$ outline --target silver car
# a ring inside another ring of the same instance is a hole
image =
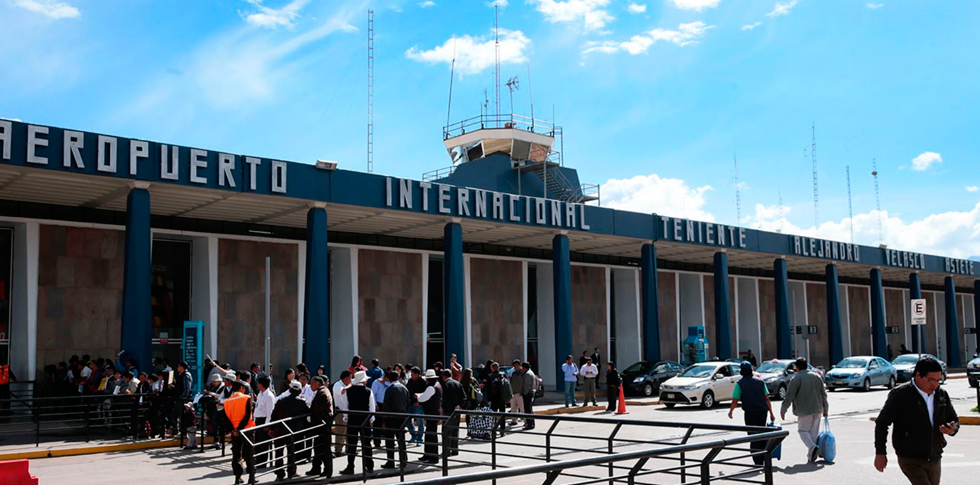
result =
[[[945,362],[940,360],[932,354],[904,354],[895,358],[892,362],[896,369],[898,382],[906,382],[912,379],[915,367],[918,361],[922,358],[930,358],[935,360],[940,363],[942,370],[942,382],[944,383],[947,378],[947,366]]]
[[[883,385],[892,390],[897,383],[897,372],[895,367],[885,359],[873,356],[855,356],[846,358],[833,367],[827,372],[826,383],[828,391],[833,391],[838,388],[855,388],[867,391],[873,386]]]
[[[978,387],[978,381],[980,381],[980,354],[974,355],[974,359],[968,362],[967,367],[967,372],[968,380],[970,387]]]
[[[756,375],[765,382],[770,395],[774,398],[780,400],[785,399],[789,383],[796,373],[795,360],[788,359],[780,360],[774,359],[769,361],[764,362],[755,369]],[[808,364],[808,371],[817,375],[823,379],[823,371]]]

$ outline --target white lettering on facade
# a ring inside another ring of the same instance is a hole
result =
[[[101,135],[99,134],[97,144],[97,170],[102,172],[115,173],[117,170],[117,138]]]
[[[145,141],[135,140],[130,141],[130,153],[129,168],[131,176],[136,176],[138,172],[138,161],[141,159],[145,159],[149,157],[149,143]]]
[[[411,180],[403,179],[399,179],[399,208],[405,208],[412,209],[412,201],[411,184]]]
[[[429,205],[429,196],[428,194],[431,187],[431,183],[427,182],[420,182],[419,185],[422,190],[422,211],[428,211]]]
[[[576,223],[575,222],[575,212],[573,204],[566,204],[565,209],[566,207],[566,227],[575,227]]]
[[[714,230],[715,229],[713,224],[708,224],[706,230],[707,243],[710,244],[715,245]]]
[[[512,195],[508,195],[509,215],[509,220],[512,222],[520,222],[520,215],[518,207],[518,203],[519,199],[518,196]]]
[[[447,205],[450,199],[449,190],[449,186],[442,184],[438,184],[438,210],[440,213],[449,214],[451,213],[450,209]]]
[[[169,151],[168,150],[169,146],[161,144],[161,178],[168,180],[178,180],[179,171],[178,158],[178,147],[172,147],[172,157],[168,155]]]
[[[37,147],[47,147],[49,143],[46,137],[49,132],[49,128],[40,126],[28,125],[28,131],[27,154],[27,163],[46,165],[48,162],[48,158],[36,155],[36,151]],[[43,134],[45,138],[38,137]]]
[[[553,226],[561,227],[561,219],[560,202],[553,200],[551,202],[551,221]]]
[[[492,198],[492,219],[504,220],[503,198],[501,193],[491,192]]]
[[[67,168],[71,168],[73,161],[78,169],[84,169],[84,163],[82,159],[80,151],[84,146],[84,135],[82,132],[66,130],[64,131],[63,162],[63,166]]]
[[[287,163],[280,161],[271,161],[272,173],[271,191],[278,193],[287,193]]]
[[[218,157],[219,165],[219,186],[223,187],[227,185],[233,188],[237,187],[233,174],[235,160],[234,155],[222,153],[219,153]],[[388,181],[390,185],[390,177]]]
[[[468,217],[470,216],[469,202],[470,190],[465,188],[460,188],[457,193],[457,214]]]
[[[591,229],[590,225],[586,223],[586,219],[585,214],[586,212],[585,205],[580,204],[579,206],[581,211],[580,220],[580,228],[587,231]]]
[[[480,218],[486,218],[487,210],[486,191],[477,189],[475,192],[475,217]]]
[[[535,220],[537,224],[542,225],[548,224],[547,223],[546,204],[544,199],[535,198]]]
[[[0,120],[0,141],[3,145],[2,153],[0,151],[0,157],[5,160],[10,160],[11,156],[11,145],[12,121]]]
[[[199,149],[190,149],[190,181],[193,183],[206,184],[207,180],[206,176],[201,176],[198,170],[207,169],[207,152]]]
[[[391,208],[392,204],[392,184],[391,177],[386,177],[386,206]]]
[[[257,183],[256,179],[257,167],[261,164],[261,160],[257,158],[251,157],[246,157],[245,162],[249,165],[250,183],[250,190],[254,191],[257,190]]]

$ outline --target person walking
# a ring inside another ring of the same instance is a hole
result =
[[[797,370],[788,387],[786,396],[781,405],[780,419],[785,421],[785,414],[792,404],[794,414],[798,417],[798,432],[808,451],[808,462],[815,462],[819,456],[819,448],[817,442],[820,430],[821,416],[827,417],[829,408],[826,389],[820,376],[809,372],[807,360],[801,357],[796,360],[795,365]]]
[[[580,370],[580,374],[582,374],[584,378],[584,389],[585,395],[583,403],[583,407],[585,405],[591,400],[594,406],[598,406],[596,399],[596,387],[599,374],[599,370],[590,357],[586,358],[586,363]]]
[[[420,415],[424,414],[422,407],[417,398],[417,396],[425,392],[427,386],[426,382],[422,377],[421,369],[416,366],[410,369],[411,376],[406,385],[411,394],[412,398],[409,409],[410,414]],[[409,424],[409,430],[412,435],[410,440],[418,445],[421,445],[425,430],[424,420],[420,418],[415,418]],[[416,423],[413,426],[412,422]]]
[[[460,381],[459,381],[463,389],[464,397],[464,402],[463,407],[467,410],[473,410],[482,405],[482,392],[478,383],[473,374],[473,369],[467,368],[463,370]]]
[[[568,355],[565,362],[561,367],[563,373],[564,385],[564,399],[565,409],[570,406],[575,407],[575,389],[579,373],[579,369],[573,362],[573,357]]]
[[[608,399],[607,411],[616,411],[616,407],[620,391],[621,379],[614,362],[610,361],[607,364],[606,384],[607,386],[607,401]]]
[[[384,419],[385,449],[386,447],[387,461],[380,467],[384,469],[394,469],[394,448],[396,440],[399,452],[399,469],[406,468],[407,456],[405,438],[405,424],[409,421],[403,416],[389,416]],[[390,371],[386,377],[390,384],[385,393],[385,400],[382,407],[383,413],[407,414],[411,398],[408,388],[400,382],[398,372]]]
[[[306,476],[320,476],[328,478],[332,477],[333,471],[333,457],[330,450],[330,427],[333,423],[334,407],[333,398],[326,386],[326,380],[321,376],[314,376],[311,381],[310,386],[314,394],[311,404],[312,424],[320,426],[316,434],[314,442],[314,454],[311,470],[307,472]]]
[[[442,387],[434,369],[427,369],[424,376],[426,383],[424,392],[415,396],[420,405],[425,416],[425,429],[424,438],[425,446],[423,456],[418,460],[435,465],[439,461],[438,438],[438,431],[439,417],[442,411]]]
[[[342,475],[353,475],[358,440],[360,440],[363,453],[362,461],[365,473],[372,473],[374,467],[370,436],[370,427],[374,419],[373,413],[376,408],[376,403],[373,393],[365,385],[368,379],[366,371],[359,370],[355,373],[348,386],[341,391],[347,398],[350,413],[347,417],[347,467],[338,473]]]
[[[271,380],[269,376],[262,375],[256,379],[259,391],[256,398],[254,417],[256,425],[260,426],[269,422],[271,418],[276,401],[276,396],[271,388]],[[266,443],[255,447],[255,453],[258,458],[259,467],[264,468],[270,460],[268,443]],[[266,441],[270,438],[267,428],[256,432],[255,441]]]
[[[346,395],[343,391],[345,387],[350,385],[352,375],[349,370],[345,370],[340,373],[340,378],[334,385],[332,389],[334,406],[335,410],[333,431],[334,435],[334,456],[339,458],[343,453],[343,447],[346,443],[347,427],[347,415],[343,412],[349,410],[348,400]]]
[[[915,367],[912,381],[897,387],[890,392],[883,407],[875,421],[875,468],[883,473],[888,463],[886,445],[889,427],[894,425],[892,444],[898,459],[899,467],[912,485],[939,485],[941,476],[941,463],[943,450],[947,443],[944,435],[955,436],[960,426],[958,417],[947,393],[940,386],[942,379],[942,366],[934,358],[926,357],[919,360]]]
[[[523,371],[521,389],[521,394],[523,401],[523,412],[528,415],[533,415],[533,404],[534,396],[537,386],[537,377],[532,370],[529,362],[525,361],[521,364]],[[534,429],[534,420],[528,417],[525,421],[524,430],[530,430]]]
[[[377,411],[381,411],[386,394],[387,389],[391,384],[386,375],[382,373],[381,377],[373,380],[373,383],[369,378],[370,388],[375,397]],[[381,419],[376,419],[373,426],[372,433],[375,448],[381,449],[381,441],[384,436],[384,432],[385,420]]]
[[[524,403],[521,392],[522,390],[523,376],[524,372],[520,360],[515,359],[512,364],[513,373],[509,377],[512,392],[512,396],[510,400],[510,413],[521,414],[525,413],[524,407]],[[518,418],[514,417],[509,424],[512,425],[517,425]]]
[[[506,416],[506,407],[512,398],[513,392],[510,381],[504,373],[500,372],[498,363],[494,362],[491,365],[489,385],[490,390],[488,394],[489,402],[491,410],[502,414],[494,424],[491,432],[496,432],[499,427],[500,436],[504,436]]]
[[[278,400],[275,406],[272,417],[274,421],[284,421],[285,426],[279,425],[274,434],[281,437],[273,447],[279,448],[275,465],[278,470],[276,474],[277,480],[281,481],[287,477],[292,478],[298,477],[296,466],[298,456],[295,452],[295,440],[307,426],[307,416],[310,410],[308,403],[301,395],[302,386],[298,380],[293,380],[290,384],[288,390],[289,394]],[[283,452],[285,452],[287,464],[285,470],[283,466]]]
[[[449,369],[443,369],[441,377],[442,395],[442,415],[448,417],[443,425],[443,432],[446,440],[444,444],[443,453],[452,456],[458,455],[458,440],[461,414],[458,411],[463,408],[464,394],[463,389],[460,383],[452,378],[452,371]]]
[[[235,476],[235,484],[243,484],[242,473],[247,471],[249,478],[249,484],[255,484],[255,461],[252,443],[242,435],[242,432],[255,426],[253,415],[253,406],[252,399],[242,392],[244,382],[236,381],[232,386],[232,394],[230,398],[225,400],[224,405],[225,414],[231,426],[232,469]],[[244,471],[242,465],[243,460],[245,464]]]
[[[733,394],[733,399],[727,416],[732,419],[735,408],[741,403],[745,425],[762,427],[766,426],[766,414],[768,410],[769,420],[775,421],[767,386],[762,380],[754,376],[753,368],[750,362],[741,362],[740,368],[741,379],[737,382]],[[756,441],[751,443],[750,448],[755,451],[765,450],[766,441]],[[753,455],[753,460],[756,465],[762,465],[766,459],[762,454]]]

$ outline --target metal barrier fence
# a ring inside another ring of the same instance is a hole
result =
[[[243,433],[257,464],[265,464],[257,476],[275,473],[281,478],[301,474],[299,467],[318,458],[331,460],[339,455],[361,464],[360,479],[395,478],[404,483],[407,475],[436,473],[440,476],[410,483],[440,485],[458,483],[489,482],[520,475],[543,474],[543,483],[552,484],[560,477],[578,485],[602,482],[640,484],[647,477],[656,477],[657,484],[670,474],[686,484],[693,478],[703,485],[720,479],[749,483],[772,484],[772,452],[789,433],[774,428],[612,419],[558,415],[531,415],[459,410],[448,416],[426,416],[414,414],[347,412],[349,423],[363,420],[364,424],[349,427],[339,435],[317,418],[305,415],[252,428]],[[414,420],[425,423],[425,448],[408,446],[405,435]],[[394,469],[379,473],[374,458],[378,448]],[[508,419],[535,423],[531,429],[515,430],[506,426]],[[344,443],[343,455],[332,453],[337,435]],[[734,433],[747,435],[706,440]],[[711,476],[712,470],[726,472],[724,476]],[[466,470],[466,474],[451,475],[453,470]],[[272,438],[266,434],[270,429],[276,432]],[[585,436],[582,425],[590,425]],[[573,459],[562,459],[569,455],[579,455]]]

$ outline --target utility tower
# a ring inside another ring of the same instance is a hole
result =
[[[736,216],[737,214],[736,224],[740,223],[742,218],[741,217],[740,192],[740,186],[737,163],[737,157],[733,149],[734,180],[735,187],[736,205]]]
[[[854,241],[854,227],[853,212],[852,197],[850,176],[849,169],[849,165],[846,168],[847,191],[848,197],[849,217],[850,223],[850,241],[853,245]]]
[[[880,198],[877,167],[875,157],[872,161],[873,165],[872,175],[874,180],[877,217],[879,240],[879,245],[884,245],[883,234],[883,228],[881,212]]]
[[[778,193],[778,215],[779,221],[776,230],[777,233],[782,233],[782,227],[784,215],[783,205],[783,201],[781,193],[781,189]]]
[[[820,223],[819,212],[818,181],[815,135],[815,122],[810,129],[812,129],[811,133],[812,135],[811,140],[810,155],[812,166],[813,188],[815,230],[819,227]]]
[[[494,6],[494,13],[495,17],[494,21],[495,45],[495,109],[495,115],[500,115],[500,65],[498,25],[498,8],[496,4]]]
[[[374,14],[373,10],[368,10],[368,39],[367,62],[367,164],[367,173],[373,173],[373,95],[374,73]]]

